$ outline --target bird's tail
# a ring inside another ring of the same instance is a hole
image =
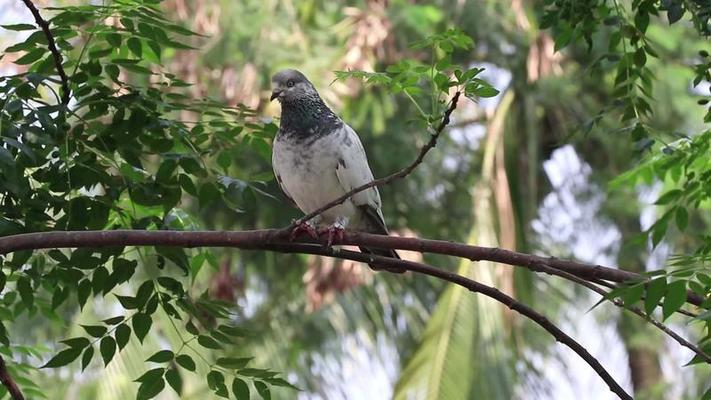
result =
[[[363,212],[365,219],[366,232],[387,235],[389,234],[383,218],[379,210],[369,206],[362,206]],[[397,259],[401,259],[398,254],[394,249],[383,249],[368,247],[359,247],[360,251],[366,254],[370,254]],[[403,268],[397,267],[389,267],[381,266],[376,263],[368,263],[369,267],[374,270],[384,270],[393,273],[403,273],[407,270]]]
[[[359,247],[360,251],[366,254],[370,254],[387,257],[391,258],[400,259],[399,255],[395,250],[389,249],[379,249],[373,248]],[[403,273],[407,270],[403,269],[405,268],[380,266],[376,263],[368,263],[369,267],[374,270],[384,270],[393,273]]]

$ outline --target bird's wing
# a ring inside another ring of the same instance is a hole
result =
[[[280,188],[291,205],[298,207],[296,203],[286,189],[283,183],[279,169],[279,164],[276,159],[275,151],[273,150],[272,156],[272,160],[273,170],[275,176],[278,184]],[[273,144],[276,145],[276,143]]]
[[[280,188],[289,202],[289,203],[295,207],[299,207],[287,191],[283,184],[281,177],[276,171],[276,168],[275,171],[275,176]]]
[[[343,124],[343,137],[343,142],[339,147],[340,149],[336,172],[339,181],[345,191],[349,191],[373,180],[373,175],[369,167],[365,151],[361,142],[355,131],[346,124]],[[377,187],[373,187],[360,192],[352,196],[353,203],[358,206],[368,206],[373,208],[376,213],[382,215],[380,210],[381,206],[381,200]]]

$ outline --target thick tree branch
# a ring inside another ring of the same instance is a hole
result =
[[[288,229],[292,229],[298,225],[308,221],[337,205],[341,204],[354,195],[358,193],[373,187],[388,184],[397,179],[403,178],[411,173],[423,160],[428,151],[435,147],[438,139],[443,130],[450,122],[451,115],[456,108],[461,92],[457,91],[453,96],[448,107],[445,112],[440,123],[435,130],[431,134],[430,139],[421,149],[416,159],[408,166],[383,178],[376,179],[368,183],[355,188],[346,193],[294,222]]]
[[[13,400],[24,400],[24,396],[17,385],[14,381],[9,372],[5,363],[4,359],[0,355],[0,383],[5,386],[8,392]]]
[[[328,248],[318,245],[308,244],[283,243],[279,244],[267,245],[266,249],[281,252],[306,253],[348,259],[368,263],[374,263],[380,266],[404,269],[438,278],[461,286],[473,292],[480,293],[501,303],[531,320],[546,330],[558,341],[570,348],[580,357],[603,379],[610,389],[614,393],[622,399],[633,399],[630,395],[626,392],[605,369],[596,358],[589,353],[583,346],[565,333],[547,318],[531,308],[519,302],[495,288],[488,286],[446,270],[419,263],[333,248]]]
[[[55,248],[124,246],[151,246],[155,245],[185,247],[232,247],[246,249],[262,249],[268,244],[288,243],[289,228],[246,231],[156,231],[124,230],[100,231],[57,231],[22,234],[0,237],[0,255],[16,251]],[[346,232],[343,241],[337,244],[360,245],[376,248],[410,250],[420,252],[447,255],[478,261],[485,260],[520,267],[539,272],[563,271],[588,281],[595,280],[603,280],[615,282],[638,282],[646,279],[638,274],[613,268],[548,257],[544,257],[495,248],[466,245],[448,241],[378,235],[356,232]],[[704,301],[698,296],[690,294],[687,299],[690,304],[700,305]],[[319,241],[309,238],[299,239],[305,242],[325,245],[325,240]],[[542,271],[541,265],[551,267],[546,271]]]
[[[379,248],[390,248],[455,256],[476,261],[486,260],[508,265],[524,267],[533,271],[542,272],[563,276],[554,271],[563,271],[588,281],[609,281],[621,283],[629,283],[642,281],[648,279],[641,275],[633,272],[614,268],[549,257],[544,257],[497,248],[474,246],[448,241],[376,235],[358,232],[352,232],[346,235],[342,244],[364,245]],[[690,291],[687,295],[687,302],[700,307],[704,299]],[[543,272],[540,266],[547,266],[551,268]]]
[[[22,0],[23,2],[33,15],[36,23],[43,31],[48,43],[48,47],[53,57],[55,66],[56,69],[61,81],[62,91],[62,104],[66,105],[69,103],[70,97],[69,81],[63,66],[63,58],[56,45],[55,39],[50,30],[48,22],[44,20],[35,5],[29,0]]]

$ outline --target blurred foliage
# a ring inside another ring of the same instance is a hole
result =
[[[674,319],[687,288],[707,299],[687,333],[711,353],[709,199],[711,195],[709,18],[711,6],[706,0],[630,1],[433,1],[428,4],[405,1],[190,1],[116,0],[40,9],[50,25],[70,77],[71,103],[63,104],[45,34],[27,19],[3,26],[21,37],[0,55],[0,193],[0,235],[49,230],[115,229],[242,229],[282,226],[299,214],[284,203],[270,172],[270,145],[277,125],[264,115],[277,115],[277,107],[265,101],[271,74],[284,67],[297,67],[312,79],[326,100],[360,133],[377,177],[409,164],[456,87],[478,102],[463,102],[437,146],[412,176],[381,189],[388,223],[398,233],[532,251],[547,251],[529,227],[550,187],[542,164],[561,144],[570,143],[593,169],[592,183],[609,183],[601,218],[614,220],[625,244],[616,259],[621,266],[636,266],[663,243],[675,253],[660,270],[647,272],[653,281],[612,291],[628,304],[641,304],[648,314]],[[349,397],[349,390],[384,396],[349,383],[345,369],[396,368],[385,377],[396,398],[413,392],[432,398],[551,397],[549,383],[536,359],[556,357],[552,340],[498,307],[432,280],[372,275],[355,266],[306,257],[232,251],[122,248],[14,253],[4,259],[0,273],[0,351],[28,397],[85,398],[170,397],[173,389],[186,399],[219,396],[293,398],[295,392],[277,387],[295,385],[315,398]],[[562,321],[572,306],[578,316],[581,293],[527,272],[499,273],[503,266],[457,264],[445,257],[428,256],[425,261],[495,285]],[[640,188],[662,185],[656,222],[640,229]],[[700,398],[710,369],[693,361],[697,377],[680,389],[685,398]],[[369,354],[368,362],[353,365],[350,342]],[[574,250],[563,245],[557,256],[570,256]],[[661,346],[650,345],[657,363]],[[59,367],[56,374],[35,367]]]

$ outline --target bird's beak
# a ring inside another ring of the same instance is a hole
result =
[[[277,98],[279,97],[282,92],[282,90],[278,88],[275,88],[272,92],[270,99],[270,101],[272,101]]]

